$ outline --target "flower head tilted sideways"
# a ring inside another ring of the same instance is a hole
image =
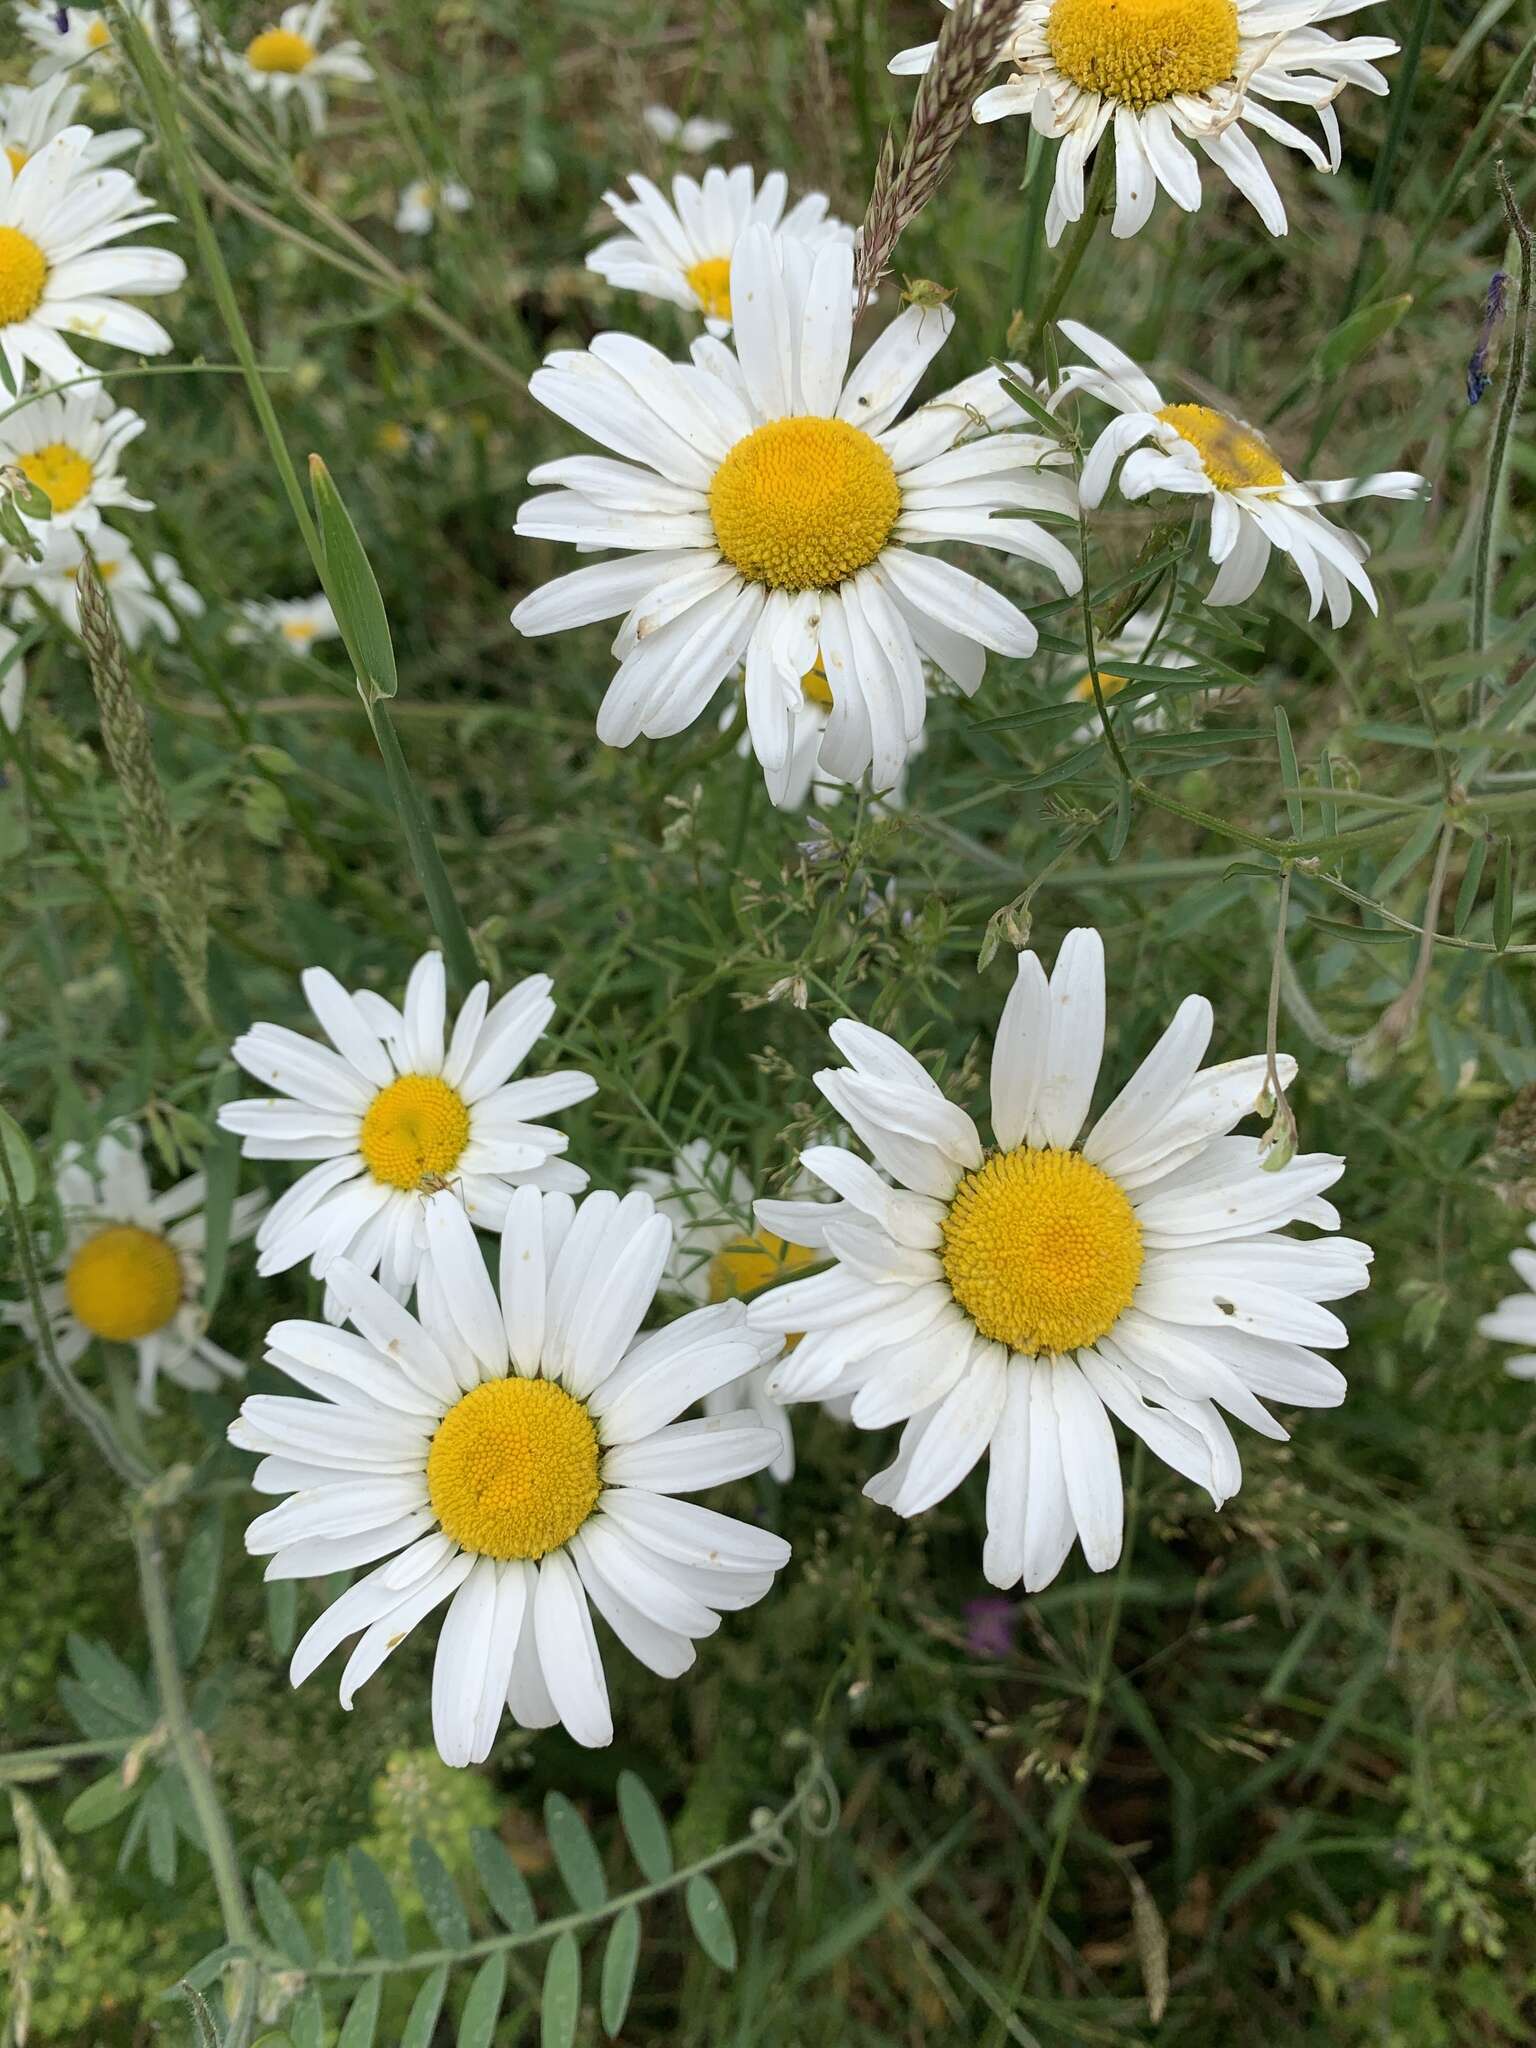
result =
[[[45,83],[64,72],[73,74],[88,61],[116,60],[118,52],[109,15],[103,10],[51,4],[51,0],[24,0],[14,9],[19,28],[37,53],[31,74],[33,84]],[[162,18],[168,22],[172,46],[179,51],[194,49],[203,39],[203,26],[196,0],[123,0],[150,40],[158,41]]]
[[[1082,502],[1090,510],[1102,503],[1117,475],[1121,495],[1137,500],[1156,490],[1210,500],[1209,557],[1219,570],[1204,600],[1216,606],[1244,603],[1265,574],[1272,548],[1289,556],[1305,582],[1313,618],[1326,601],[1331,625],[1342,626],[1350,616],[1354,591],[1375,614],[1377,597],[1361,565],[1369,553],[1365,543],[1325,518],[1321,508],[1367,498],[1414,499],[1428,492],[1427,480],[1413,471],[1382,472],[1355,479],[1302,482],[1290,475],[1259,432],[1239,419],[1202,404],[1166,403],[1155,385],[1120,349],[1078,322],[1061,321],[1061,331],[1091,362],[1068,367],[1051,401],[1055,406],[1074,393],[1097,398],[1120,414],[1095,439],[1079,477]]]
[[[1520,1246],[1510,1253],[1509,1262],[1522,1285],[1521,1290],[1503,1299],[1492,1312],[1480,1318],[1476,1326],[1480,1334],[1498,1341],[1516,1344],[1522,1348],[1504,1361],[1504,1370],[1513,1377],[1536,1381],[1536,1223],[1528,1227],[1527,1234],[1532,1250]]]
[[[642,110],[641,119],[648,132],[665,146],[675,146],[686,154],[702,154],[730,138],[734,132],[730,125],[701,116],[681,117],[671,109],[661,104],[650,104]]]
[[[307,1260],[317,1279],[340,1256],[405,1300],[430,1252],[426,1213],[433,1195],[463,1208],[475,1226],[500,1232],[515,1188],[524,1184],[575,1194],[586,1186],[587,1174],[563,1160],[567,1135],[532,1119],[584,1100],[597,1089],[591,1076],[568,1071],[511,1079],[555,1015],[549,976],[530,975],[492,1006],[488,982],[476,984],[448,1029],[444,960],[429,952],[412,968],[401,1009],[370,990],[348,991],[325,968],[311,967],[300,977],[305,996],[329,1046],[272,1023],[257,1023],[233,1044],[233,1056],[246,1071],[283,1097],[224,1104],[218,1122],[242,1137],[247,1157],[315,1162],[276,1203],[257,1234],[258,1272],[271,1276]],[[342,1301],[328,1288],[325,1315],[339,1321]]]
[[[671,1229],[644,1194],[593,1193],[580,1203],[524,1187],[512,1197],[501,1242],[499,1300],[463,1210],[439,1199],[428,1210],[434,1246],[415,1317],[346,1261],[331,1276],[356,1335],[311,1322],[281,1322],[268,1333],[268,1360],[320,1398],[252,1396],[229,1431],[236,1446],[261,1455],[256,1490],[292,1496],[249,1526],[246,1547],[271,1557],[268,1578],[311,1577],[374,1563],[311,1627],[294,1652],[290,1678],[298,1685],[349,1636],[359,1636],[340,1678],[342,1706],[421,1620],[451,1599],[438,1639],[432,1690],[434,1734],[444,1760],[462,1766],[488,1756],[505,1706],[525,1729],[562,1723],[577,1742],[596,1747],[612,1740],[612,1713],[591,1608],[630,1654],[659,1677],[678,1678],[695,1663],[695,1640],[716,1632],[721,1614],[756,1603],[790,1553],[781,1538],[678,1497],[762,1470],[779,1441],[748,1412],[677,1422],[689,1405],[749,1371],[777,1344],[749,1331],[741,1304],[726,1301],[637,1338],[670,1250]]]
[[[296,655],[306,655],[316,643],[339,637],[340,629],[328,598],[321,591],[307,598],[249,601],[241,606],[241,620],[231,627],[230,639],[237,644],[253,644],[274,639]]]
[[[400,194],[394,221],[396,232],[419,236],[432,232],[440,211],[461,216],[473,205],[472,195],[466,186],[456,180],[438,181],[418,179],[403,188]]]
[[[598,714],[598,738],[616,746],[678,734],[702,713],[722,681],[745,662],[748,723],[756,756],[770,780],[785,767],[806,673],[819,664],[833,699],[818,760],[831,776],[890,788],[926,719],[925,656],[969,694],[980,684],[987,649],[1018,657],[1035,651],[1037,631],[1018,605],[975,575],[915,548],[950,541],[986,546],[1041,564],[1070,592],[1081,584],[1076,556],[1026,512],[1076,515],[1073,483],[1056,469],[1064,453],[1049,437],[987,431],[1021,417],[994,370],[971,378],[897,423],[901,411],[953,325],[948,309],[909,308],[887,327],[851,373],[852,250],[838,243],[813,251],[753,227],[739,242],[733,264],[734,346],[702,336],[682,366],[630,335],[599,335],[587,351],[556,353],[530,380],[531,394],[561,417],[630,460],[580,455],[541,466],[529,481],[556,487],[519,509],[519,534],[633,553],[565,575],[522,600],[512,615],[518,630],[537,635],[624,616],[613,650],[620,665]]]
[[[29,522],[35,532],[70,529],[90,539],[99,531],[103,509],[151,510],[153,502],[133,495],[118,468],[124,450],[145,431],[146,421],[131,409],[115,405],[101,385],[77,385],[59,392],[29,393],[25,402],[0,417],[0,464],[15,465],[49,497],[51,518]]]
[[[1136,700],[1130,711],[1131,722],[1140,730],[1157,730],[1168,724],[1168,703],[1160,697],[1142,694],[1157,679],[1120,673],[1120,665],[1154,667],[1161,676],[1194,666],[1193,657],[1166,643],[1163,606],[1155,603],[1125,621],[1115,633],[1095,638],[1094,654],[1101,694],[1107,703],[1129,688]],[[1099,733],[1100,725],[1093,695],[1093,678],[1086,666],[1086,647],[1078,655],[1085,665],[1068,688],[1066,702],[1086,706],[1090,716],[1069,735],[1075,743]]]
[[[1112,127],[1115,155],[1114,236],[1132,237],[1148,222],[1160,187],[1185,211],[1197,211],[1203,197],[1199,163],[1181,138],[1191,140],[1253,206],[1272,235],[1288,231],[1284,205],[1248,128],[1301,153],[1319,172],[1339,169],[1342,142],[1333,103],[1350,84],[1382,96],[1390,89],[1374,61],[1395,54],[1399,45],[1388,37],[1334,38],[1316,24],[1358,11],[1375,0],[1025,0],[999,55],[1014,66],[1010,80],[981,94],[972,111],[981,123],[1027,114],[1036,132],[1059,143],[1045,229],[1050,245],[1084,213],[1086,167]],[[1318,116],[1326,149],[1273,109],[1268,101],[1311,108]],[[889,67],[900,74],[926,71],[934,44],[902,52]]]
[[[586,265],[614,286],[659,298],[702,316],[712,336],[729,334],[732,320],[731,276],[734,251],[748,228],[757,225],[813,250],[833,242],[852,243],[853,229],[828,215],[826,195],[810,193],[785,212],[789,181],[781,171],[770,172],[757,188],[751,167],[739,164],[729,172],[711,166],[700,181],[681,173],[672,180],[672,202],[648,179],[636,173],[629,178],[630,197],[609,190],[603,200],[628,233],[607,239],[589,254]]]
[[[145,565],[122,533],[103,524],[90,535],[88,545],[125,643],[135,650],[150,631],[173,643],[180,638],[180,616],[199,617],[205,611],[202,596],[185,579],[175,558],[157,550]],[[49,527],[40,563],[30,564],[16,558],[8,560],[0,574],[0,587],[20,586],[12,612],[17,621],[30,621],[38,614],[28,595],[33,590],[58,614],[72,633],[80,634],[78,574],[87,545],[76,530]]]
[[[907,1517],[943,1500],[989,1451],[984,1572],[997,1587],[1047,1585],[1079,1538],[1089,1566],[1106,1570],[1120,1554],[1124,1505],[1112,1415],[1219,1504],[1237,1490],[1242,1473],[1223,1409],[1271,1438],[1287,1434],[1262,1403],[1328,1407],[1343,1399],[1345,1380],[1321,1352],[1346,1343],[1345,1325],[1321,1304],[1365,1287],[1372,1251],[1355,1240],[1284,1235],[1294,1222],[1336,1232],[1340,1217],[1322,1195],[1344,1172],[1341,1157],[1312,1153],[1268,1172],[1260,1140],[1229,1133],[1255,1110],[1266,1080],[1262,1056],[1201,1069],[1214,1022],[1210,1003],[1192,995],[1115,1100],[1088,1124],[1105,1038],[1104,948],[1096,932],[1078,929],[1065,938],[1049,981],[1034,953],[1022,954],[991,1057],[992,1148],[913,1056],[888,1037],[852,1020],[833,1026],[832,1039],[851,1067],[817,1074],[819,1090],[874,1156],[875,1167],[843,1148],[812,1148],[802,1165],[842,1198],[837,1206],[760,1201],[763,1227],[834,1258],[833,1270],[783,1285],[748,1305],[755,1328],[807,1333],[769,1382],[786,1400],[853,1394],[852,1421],[866,1429],[905,1424],[896,1461],[864,1490]],[[1280,1060],[1283,1087],[1295,1062]]]
[[[322,131],[326,123],[328,95],[335,83],[369,83],[374,75],[358,41],[350,38],[322,47],[334,11],[333,0],[302,0],[283,10],[277,23],[261,29],[232,60],[248,88],[271,99],[275,107],[285,112],[290,97],[297,97],[313,130]]]
[[[84,89],[63,73],[55,73],[40,85],[0,85],[0,145],[15,173],[49,141],[71,125],[79,125]],[[93,133],[85,149],[85,160],[93,165],[110,162],[137,146],[144,138],[136,128]]]
[[[187,272],[180,256],[146,244],[116,249],[106,245],[174,217],[152,209],[129,173],[92,164],[90,129],[74,125],[59,132],[14,172],[8,155],[0,153],[0,348],[17,389],[24,382],[28,363],[49,379],[68,381],[87,369],[64,336],[79,337],[144,354],[165,354],[173,344],[165,328],[126,298],[169,294],[180,288]]]
[[[753,1189],[745,1174],[702,1138],[685,1145],[667,1172],[643,1168],[635,1178],[673,1227],[673,1244],[662,1284],[698,1304],[738,1299],[810,1262],[815,1256],[752,1225]],[[792,1429],[785,1409],[768,1394],[766,1386],[779,1346],[745,1378],[716,1389],[703,1401],[707,1415],[748,1407],[780,1440],[770,1471],[783,1484],[794,1475],[795,1459]]]
[[[162,1374],[183,1387],[203,1391],[245,1373],[244,1364],[208,1339],[203,1304],[206,1182],[198,1173],[157,1195],[152,1188],[137,1129],[126,1125],[103,1135],[89,1160],[77,1144],[65,1146],[56,1178],[56,1194],[65,1224],[65,1240],[54,1275],[43,1287],[43,1304],[56,1354],[66,1366],[78,1361],[94,1339],[131,1346],[137,1359],[137,1399],[146,1412],[158,1412],[156,1381]],[[249,1237],[266,1199],[258,1193],[237,1197],[230,1212],[228,1243]],[[0,1317],[40,1340],[29,1303],[0,1304]]]

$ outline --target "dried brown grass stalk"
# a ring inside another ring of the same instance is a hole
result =
[[[861,234],[856,279],[859,312],[888,271],[896,242],[937,191],[958,142],[970,123],[973,101],[998,62],[1018,11],[1018,0],[959,0],[942,24],[932,64],[921,80],[906,138],[898,160],[893,132],[886,133]]]

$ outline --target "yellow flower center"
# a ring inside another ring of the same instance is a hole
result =
[[[314,46],[303,36],[289,29],[278,27],[260,32],[246,47],[246,59],[252,68],[263,73],[298,74],[307,69],[317,54]]]
[[[42,250],[30,237],[13,227],[0,226],[0,327],[26,320],[36,309],[42,298],[48,273],[48,265]]]
[[[834,706],[832,693],[820,656],[813,667],[802,676],[801,683],[802,692],[806,701],[828,708]]]
[[[1198,452],[1207,477],[1217,489],[1272,488],[1284,483],[1284,470],[1265,441],[1257,433],[1218,410],[1195,404],[1176,404],[1160,408],[1155,417],[1169,425]]]
[[[1085,90],[1101,93],[1138,111],[1178,94],[1197,94],[1234,76],[1239,48],[1238,17],[1233,0],[1055,0],[1045,27],[1047,46],[1059,71]]]
[[[538,1558],[566,1543],[592,1512],[600,1492],[597,1433],[585,1406],[553,1381],[511,1377],[483,1383],[449,1409],[431,1444],[427,1464],[428,1495],[441,1528],[463,1548],[498,1559]]]
[[[944,1222],[942,1260],[954,1296],[982,1334],[1026,1355],[1069,1353],[1107,1334],[1132,1301],[1142,1266],[1141,1232],[1132,1206],[1121,1186],[1075,1151],[1027,1147],[994,1154],[961,1181]]]
[[[363,1117],[359,1143],[363,1158],[375,1180],[408,1192],[451,1174],[469,1140],[469,1111],[459,1094],[438,1076],[407,1074],[390,1083],[377,1094]]]
[[[697,298],[706,317],[731,320],[730,275],[730,259],[725,257],[711,257],[694,264],[685,273],[685,279]]]
[[[98,16],[91,21],[86,31],[86,42],[91,51],[98,51],[111,43],[112,39],[110,30],[105,20]]]
[[[67,444],[57,442],[18,457],[18,464],[29,480],[43,490],[50,500],[55,515],[66,513],[75,507],[87,493],[93,480],[93,467],[89,460]]]
[[[305,618],[293,618],[282,622],[279,629],[282,636],[292,644],[305,647],[313,639],[316,628],[313,621]]]
[[[709,505],[720,552],[750,581],[792,591],[832,588],[879,557],[899,514],[901,501],[892,460],[870,435],[839,420],[798,416],[770,422],[739,441],[722,461],[709,490]]]
[[[170,1321],[183,1299],[183,1274],[175,1248],[162,1236],[134,1225],[118,1224],[105,1228],[86,1240],[72,1258],[65,1274],[65,1289],[71,1312],[94,1335],[111,1341],[128,1342],[149,1336]]]
[[[1102,696],[1107,700],[1126,688],[1128,678],[1121,675],[1099,670],[1099,683]],[[1093,697],[1092,674],[1086,673],[1075,683],[1069,695],[1074,700],[1091,701]]]
[[[815,1249],[792,1244],[764,1229],[726,1244],[710,1261],[708,1276],[711,1303],[749,1295],[764,1285],[815,1262],[820,1255]]]
[[[19,173],[28,160],[28,152],[15,145],[5,144],[5,152],[13,174]]]

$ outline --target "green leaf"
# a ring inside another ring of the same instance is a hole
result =
[[[1339,830],[1338,804],[1331,797],[1320,804],[1324,836],[1337,837]],[[1317,779],[1320,789],[1332,792],[1335,786],[1332,759],[1328,749],[1324,747],[1319,758]]]
[[[1283,706],[1277,705],[1274,713],[1277,744],[1280,758],[1282,781],[1288,791],[1293,792],[1299,787],[1300,779],[1296,755],[1287,714]],[[1298,794],[1290,793],[1285,798],[1293,839],[1304,838],[1304,818],[1302,801]]]
[[[337,2048],[372,2048],[376,2033],[382,1990],[382,1978],[375,1975],[366,1980],[353,2002],[337,2040]]]
[[[544,1807],[545,1824],[552,1852],[559,1871],[578,1909],[588,1913],[600,1909],[607,1899],[607,1883],[600,1856],[585,1822],[570,1801],[557,1790],[546,1795]]]
[[[410,1845],[412,1871],[428,1918],[443,1947],[455,1949],[466,1947],[471,1938],[469,1923],[463,1904],[449,1872],[438,1853],[425,1838],[416,1835]]]
[[[148,1700],[139,1680],[124,1662],[104,1643],[71,1633],[66,1640],[68,1655],[76,1673],[89,1694],[103,1707],[133,1730],[146,1730],[152,1719]]]
[[[1047,435],[1062,445],[1070,446],[1076,439],[1075,434],[1058,416],[1050,412],[1043,402],[1026,386],[1007,371],[1006,366],[994,359],[994,366],[1002,372],[999,381],[1005,391]]]
[[[144,1799],[142,1810],[146,1821],[148,1840],[148,1861],[151,1872],[158,1882],[169,1888],[175,1884],[178,1863],[176,1825],[171,1803],[166,1794],[166,1781],[162,1778],[156,1782]]]
[[[206,1640],[216,1604],[223,1550],[223,1517],[219,1505],[213,1505],[200,1517],[186,1545],[176,1577],[174,1596],[174,1631],[179,1662],[186,1668],[195,1661]]]
[[[474,1828],[470,1835],[470,1847],[477,1872],[492,1908],[509,1931],[515,1934],[526,1934],[536,1926],[536,1910],[526,1882],[499,1837],[488,1829]]]
[[[1335,377],[1366,353],[1373,345],[1396,327],[1413,305],[1413,295],[1405,293],[1358,309],[1335,328],[1319,348],[1315,361],[1315,374],[1324,381]]]
[[[618,1808],[623,1829],[636,1862],[646,1879],[653,1884],[663,1883],[673,1874],[674,1862],[668,1829],[658,1804],[644,1781],[634,1771],[626,1769],[619,1774],[617,1785]]]
[[[325,2025],[323,2004],[319,1990],[312,1987],[304,1993],[290,2015],[290,2031],[296,2048],[323,2048],[325,2037]]]
[[[1475,907],[1490,843],[1485,834],[1473,841],[1458,894],[1453,915],[1453,931],[1457,936],[1463,933]]]
[[[295,1579],[266,1581],[264,1590],[268,1633],[274,1652],[282,1660],[291,1654],[296,1635],[298,1588]]]
[[[551,1946],[542,1983],[540,2048],[572,2048],[580,2013],[580,1951],[573,1935],[568,1931],[559,1936]]]
[[[638,1910],[631,1906],[624,1909],[613,1922],[604,1951],[601,1974],[600,2003],[601,2022],[610,2038],[617,2036],[625,2020],[635,1979],[640,1944],[641,1924]]]
[[[0,1144],[4,1149],[20,1204],[25,1208],[35,1197],[38,1176],[35,1158],[30,1144],[19,1124],[4,1109],[0,1109]]]
[[[689,1880],[685,1893],[685,1901],[689,1919],[696,1937],[708,1957],[722,1970],[733,1971],[737,1960],[737,1944],[724,1902],[717,1888],[708,1876],[701,1873]]]
[[[413,2003],[397,2048],[430,2048],[440,2011],[445,1997],[448,1979],[447,1965],[439,1965],[422,1984]]]
[[[409,1951],[404,1925],[387,1879],[373,1858],[360,1847],[355,1846],[348,1852],[348,1865],[360,1907],[381,1955],[392,1960],[402,1960]]]
[[[1514,889],[1514,850],[1512,838],[1506,834],[1500,837],[1492,922],[1493,943],[1497,951],[1502,953],[1509,944],[1513,923]]]
[[[313,1946],[298,1914],[275,1878],[263,1866],[254,1870],[252,1882],[256,1905],[273,1946],[287,1959],[303,1968],[314,1962]]]
[[[325,567],[324,584],[366,702],[395,696],[399,683],[390,633],[380,588],[352,521],[325,464],[318,455],[310,455],[310,474]]]
[[[457,2048],[490,2048],[504,1996],[507,1973],[507,1961],[504,1953],[498,1951],[487,1958],[473,1979],[462,2010],[457,2038]]]
[[[351,1963],[354,1953],[353,1930],[353,1908],[343,1865],[339,1856],[333,1855],[328,1862],[322,1886],[322,1901],[325,1951],[328,1961],[343,1966]]]
[[[71,1833],[85,1834],[110,1823],[136,1802],[142,1787],[125,1785],[121,1772],[114,1769],[79,1793],[63,1813],[63,1824]]]

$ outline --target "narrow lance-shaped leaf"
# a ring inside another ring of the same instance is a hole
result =
[[[252,1884],[256,1904],[266,1931],[274,1946],[287,1959],[305,1968],[314,1961],[313,1946],[298,1914],[279,1883],[268,1870],[259,1866],[253,1873]]]
[[[638,1910],[630,1905],[614,1919],[605,1947],[602,1965],[600,1992],[600,2015],[603,2026],[610,2038],[617,2036],[624,2023],[635,1980],[640,1944],[641,1924]]]
[[[0,1145],[4,1150],[19,1201],[24,1208],[35,1196],[37,1185],[37,1172],[35,1158],[30,1144],[20,1126],[8,1112],[0,1108]]]
[[[541,1999],[541,2048],[572,2048],[580,2013],[580,1954],[574,1935],[565,1931],[552,1944],[546,1966]]]
[[[202,1650],[214,1614],[221,1570],[223,1543],[223,1515],[216,1503],[200,1517],[188,1539],[176,1577],[173,1608],[174,1629],[178,1658],[183,1667],[191,1666]]]
[[[419,1988],[400,2038],[399,2048],[430,2048],[447,1989],[448,1967],[440,1964]]]
[[[358,1901],[380,1954],[392,1960],[402,1959],[408,1952],[408,1944],[402,1919],[387,1880],[374,1859],[358,1846],[349,1851],[348,1864]]]
[[[376,2034],[382,1990],[382,1979],[375,1975],[366,1980],[353,2001],[337,2040],[337,2048],[372,2048]]]
[[[399,685],[389,626],[378,582],[346,507],[324,462],[318,455],[310,455],[311,484],[324,559],[324,584],[365,701],[394,697]]]
[[[707,1875],[700,1873],[689,1880],[685,1893],[685,1903],[692,1928],[707,1956],[722,1970],[733,1971],[737,1960],[736,1940],[724,1902],[716,1886]]]
[[[333,1855],[327,1865],[322,1887],[322,1901],[325,1949],[329,1961],[344,1966],[352,1961],[354,1951],[353,1934],[353,1905],[340,1857]]]
[[[1304,821],[1302,799],[1295,792],[1299,789],[1300,779],[1296,755],[1287,714],[1283,706],[1275,707],[1275,727],[1283,783],[1287,791],[1285,800],[1293,837],[1300,840],[1304,835]]]
[[[528,1934],[536,1924],[536,1910],[526,1882],[499,1837],[487,1829],[477,1828],[471,1831],[470,1846],[477,1872],[493,1910],[513,1934]]]
[[[1501,837],[1496,878],[1492,923],[1494,947],[1501,954],[1509,944],[1513,925],[1514,889],[1514,852],[1512,839],[1508,835]]]
[[[1484,834],[1472,842],[1453,914],[1453,932],[1458,935],[1463,933],[1475,907],[1489,848],[1489,838]]]
[[[488,1957],[473,1979],[463,2007],[457,2038],[457,2048],[490,2048],[500,2013],[506,1985],[507,1963],[505,1953],[497,1952]]]
[[[576,1906],[583,1912],[597,1911],[607,1899],[607,1883],[600,1856],[585,1822],[570,1801],[561,1793],[552,1790],[546,1797],[544,1811],[547,1834],[556,1864]]]
[[[671,1876],[674,1866],[672,1848],[665,1820],[655,1799],[645,1782],[633,1771],[626,1769],[620,1773],[617,1783],[618,1808],[625,1835],[639,1868],[650,1883],[659,1885]]]
[[[468,1919],[451,1874],[432,1845],[420,1835],[412,1839],[410,1851],[413,1875],[428,1918],[440,1941],[448,1948],[463,1948],[471,1939]]]

